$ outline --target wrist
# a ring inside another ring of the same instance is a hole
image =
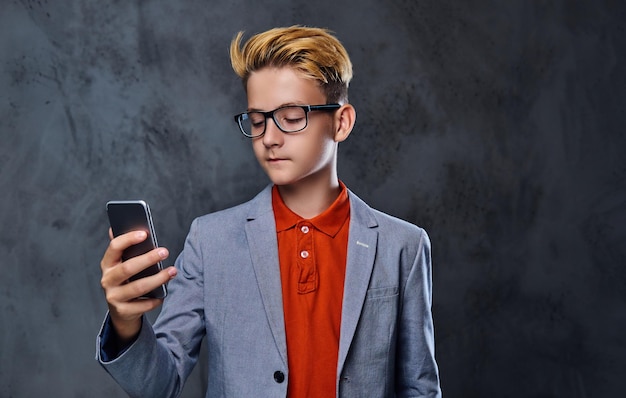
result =
[[[126,344],[135,340],[139,333],[141,329],[142,323],[142,316],[136,319],[130,320],[117,320],[113,317],[111,317],[112,328],[117,340],[122,344]]]

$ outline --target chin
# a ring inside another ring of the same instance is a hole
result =
[[[294,180],[285,178],[274,178],[270,177],[271,182],[275,185],[280,186],[287,186],[295,184],[297,181],[298,180]]]
[[[281,186],[286,186],[295,184],[299,182],[303,178],[294,177],[294,176],[276,173],[270,173],[272,172],[268,173],[267,174],[270,180],[274,185]]]

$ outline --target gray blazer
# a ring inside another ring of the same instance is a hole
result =
[[[286,397],[289,376],[276,233],[271,201],[271,186],[251,200],[236,207],[200,217],[193,222],[183,250],[176,262],[179,273],[168,285],[170,293],[153,328],[145,318],[139,337],[129,349],[117,358],[105,363],[100,356],[101,334],[97,338],[97,357],[101,364],[132,397],[170,397],[179,394],[198,357],[201,341],[205,335],[208,361],[208,388],[205,397]],[[440,397],[439,377],[434,355],[434,338],[431,311],[431,263],[429,238],[423,229],[370,208],[350,191],[351,212],[337,373],[337,397]]]

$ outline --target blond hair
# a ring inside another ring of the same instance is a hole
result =
[[[245,88],[251,73],[266,67],[291,67],[300,72],[303,77],[312,79],[318,82],[329,103],[346,103],[348,99],[348,88],[352,75],[352,65],[346,50],[336,37],[327,29],[297,26],[282,28],[276,28],[252,36],[241,48],[241,43],[244,32],[239,32],[231,43],[230,50],[231,63],[234,71],[242,80]]]

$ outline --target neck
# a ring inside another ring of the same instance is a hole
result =
[[[310,219],[322,213],[331,206],[338,196],[340,191],[340,187],[338,179],[335,173],[330,179],[325,179],[322,181],[310,181],[289,185],[277,186],[282,199],[286,206],[295,213],[306,219]]]

